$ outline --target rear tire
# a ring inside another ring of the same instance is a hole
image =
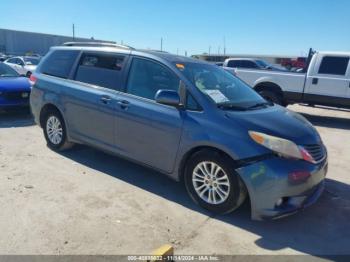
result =
[[[214,213],[223,214],[230,213],[239,207],[244,201],[247,195],[246,189],[238,174],[235,171],[232,159],[222,155],[217,152],[209,150],[201,150],[193,155],[188,161],[186,167],[184,177],[186,189],[192,199],[200,206]]]
[[[26,73],[26,77],[29,78],[30,78],[30,77],[32,73],[32,72],[29,71]]]
[[[259,91],[258,91],[260,95],[268,101],[272,102],[276,104],[284,106],[283,101],[281,95],[273,91],[267,90],[261,90]]]
[[[46,141],[49,148],[56,151],[62,151],[71,148],[74,144],[68,141],[67,138],[67,133],[65,124],[63,119],[61,115],[58,111],[52,110],[51,110],[46,113],[44,120],[43,130]]]

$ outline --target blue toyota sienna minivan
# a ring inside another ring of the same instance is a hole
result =
[[[54,150],[68,149],[75,143],[86,144],[150,167],[178,181],[183,181],[191,198],[202,207],[217,213],[228,213],[238,208],[248,196],[250,201],[253,219],[276,218],[291,214],[315,202],[323,191],[327,165],[327,151],[317,131],[304,117],[285,108],[268,102],[246,84],[220,67],[201,61],[157,51],[138,50],[125,46],[97,43],[68,43],[59,47],[53,47],[41,62],[31,79],[33,83],[30,99],[31,109],[37,124],[41,126],[48,146]]]

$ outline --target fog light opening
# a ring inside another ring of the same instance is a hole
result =
[[[275,206],[277,207],[281,207],[287,204],[288,204],[289,198],[290,197],[284,197],[280,198],[276,201]]]
[[[307,171],[296,171],[288,174],[288,178],[289,182],[294,183],[299,183],[304,182],[309,179],[310,176],[311,178],[311,174]]]

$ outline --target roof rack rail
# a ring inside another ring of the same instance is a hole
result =
[[[61,44],[64,46],[82,46],[99,47],[113,47],[123,49],[134,50],[135,48],[125,45],[115,44],[117,43],[99,42],[68,42]]]
[[[144,51],[148,52],[146,51],[153,52],[166,53],[170,53],[168,52],[163,50],[151,49],[139,49],[139,50]]]

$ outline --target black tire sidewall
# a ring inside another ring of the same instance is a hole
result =
[[[258,93],[267,100],[279,105],[282,105],[282,100],[279,94],[276,93],[272,91],[267,90],[263,90]]]
[[[201,151],[192,156],[187,163],[185,170],[184,179],[185,185],[188,192],[192,199],[198,204],[204,208],[214,213],[223,214],[228,213],[234,210],[239,207],[240,203],[239,202],[241,191],[239,176],[234,170],[233,161],[227,157],[223,156],[216,152],[209,151]],[[221,204],[213,205],[206,202],[200,198],[194,188],[192,181],[192,175],[193,171],[197,164],[204,161],[209,161],[214,162],[220,166],[224,170],[228,176],[229,181],[230,185],[230,190],[228,198]]]
[[[67,138],[66,135],[66,129],[64,121],[60,114],[54,111],[51,111],[47,113],[45,117],[45,123],[44,121],[43,131],[48,147],[54,150],[59,150],[64,147]],[[54,116],[59,119],[60,122],[62,127],[62,139],[60,143],[58,144],[56,144],[52,143],[48,137],[47,130],[47,123],[48,119],[52,116]]]

